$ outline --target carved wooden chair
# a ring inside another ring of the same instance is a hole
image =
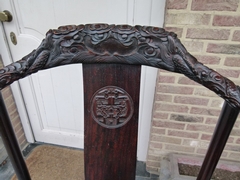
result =
[[[183,74],[213,91],[226,100],[204,161],[197,180],[209,180],[217,164],[233,126],[240,110],[240,88],[231,81],[213,70],[205,66],[190,54],[187,51],[173,32],[168,32],[161,28],[154,27],[119,25],[95,24],[87,24],[89,25],[67,26],[60,27],[56,30],[51,30],[47,32],[46,37],[38,48],[20,60],[9,65],[0,70],[0,88],[2,89],[13,82],[44,69],[52,68],[58,66],[76,63],[83,63],[84,92],[85,118],[84,158],[85,164],[85,180],[109,180],[107,179],[131,180],[135,179],[136,156],[138,117],[140,70],[141,65],[145,65],[163,69],[174,72]],[[17,176],[21,180],[27,180],[31,179],[20,150],[11,125],[3,100],[1,98],[0,113],[0,124],[2,137]]]

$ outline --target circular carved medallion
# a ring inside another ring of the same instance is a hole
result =
[[[114,86],[107,86],[98,90],[93,96],[91,100],[91,114],[94,120],[100,125],[107,128],[117,128],[122,126],[126,124],[131,118],[133,114],[134,109],[133,105],[133,101],[129,94],[124,90],[121,88]]]

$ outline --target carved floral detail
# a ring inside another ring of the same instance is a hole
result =
[[[114,128],[118,128],[126,124],[131,118],[134,110],[133,101],[130,95],[124,90],[118,87],[114,86],[107,86],[103,88],[102,88],[95,93],[92,98],[91,103],[91,114],[94,120],[100,125],[104,127],[113,129]]]
[[[162,28],[143,26],[115,25],[101,24],[89,24],[85,25],[76,25],[62,26],[55,30],[48,30],[46,37],[42,42],[39,47],[21,60],[3,68],[0,72],[0,90],[15,81],[43,69],[47,69],[66,64],[81,63],[110,63],[137,64],[150,66],[167,70],[173,72],[180,73],[201,84],[213,91],[222,97],[234,107],[240,108],[240,88],[227,78],[197,61],[197,59],[187,52],[175,33],[166,31]]]

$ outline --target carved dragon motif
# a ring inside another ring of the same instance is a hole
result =
[[[43,69],[51,68],[62,65],[77,63],[110,63],[137,64],[150,66],[167,70],[173,72],[180,73],[201,84],[213,91],[227,101],[234,107],[240,109],[240,88],[230,80],[202,64],[186,50],[177,37],[173,32],[168,32],[161,28],[155,27],[120,25],[95,24],[89,24],[85,25],[77,25],[62,26],[57,29],[47,31],[46,37],[42,42],[38,48],[20,60],[9,65],[0,70],[0,90],[15,81]]]

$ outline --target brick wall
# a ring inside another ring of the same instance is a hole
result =
[[[17,110],[14,98],[10,87],[6,87],[1,91],[2,93],[3,98],[9,115],[17,138],[21,149],[22,149],[27,145],[27,141],[25,135],[21,122],[18,111]],[[0,56],[0,68],[4,68],[3,67],[2,61]]]
[[[156,90],[150,139],[147,163],[147,170],[155,173],[159,172],[160,164],[160,159],[167,154],[173,152],[187,154],[204,155],[206,151],[223,104],[223,100],[219,97],[204,87],[190,80],[183,75],[170,73],[166,71],[160,70],[159,72]],[[167,4],[165,20],[165,28],[169,31],[173,31],[177,34],[181,41],[190,53],[196,57],[199,61],[205,64],[209,67],[228,77],[240,86],[240,0],[233,0],[229,1],[225,0],[167,0]],[[221,158],[240,161],[240,118],[238,118]]]

